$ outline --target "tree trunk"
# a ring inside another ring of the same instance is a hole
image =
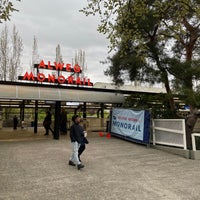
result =
[[[188,41],[184,42],[183,45],[185,46],[186,56],[186,61],[192,62],[192,59],[194,47],[199,36],[199,28],[197,27],[192,26],[186,19],[185,17],[183,20],[183,24],[188,32],[190,36]],[[194,102],[191,101],[190,106],[190,113],[186,119],[186,134],[187,148],[191,150],[192,148],[191,135],[196,122],[198,117],[197,114],[198,114],[198,110]],[[193,92],[192,76],[188,77],[187,77],[185,81],[185,87]]]

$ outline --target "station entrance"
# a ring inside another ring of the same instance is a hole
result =
[[[7,127],[12,126],[13,116],[17,113],[19,120],[19,128],[25,128],[31,125],[34,129],[34,134],[37,134],[38,127],[42,125],[43,116],[45,115],[45,111],[50,111],[53,117],[53,122],[52,126],[54,131],[54,139],[59,139],[60,133],[60,114],[62,109],[66,110],[67,116],[67,127],[70,128],[71,118],[72,114],[79,114],[83,119],[83,123],[86,128],[92,130],[96,129],[97,130],[101,128],[105,129],[106,125],[106,121],[109,113],[109,110],[113,107],[118,107],[122,105],[124,101],[124,95],[115,91],[117,90],[82,87],[67,86],[53,85],[45,85],[32,83],[16,82],[0,82],[0,127]],[[15,112],[12,112],[14,108]]]

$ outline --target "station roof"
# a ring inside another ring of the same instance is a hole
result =
[[[78,87],[68,86],[70,87],[65,86],[65,87],[57,85],[49,85],[29,83],[17,82],[10,82],[0,81],[0,99],[18,100],[43,100],[56,101],[77,102],[81,102],[104,103],[123,103],[124,101],[124,95],[120,93],[116,92],[116,90],[109,90],[94,88]]]
[[[117,86],[113,83],[105,83],[101,82],[97,82],[94,84],[94,88],[98,88],[111,89],[119,90],[124,93],[144,93],[149,94],[147,93],[155,94],[162,93],[166,93],[166,89],[163,87],[154,87],[149,85],[149,86],[134,85],[132,84],[127,85]]]

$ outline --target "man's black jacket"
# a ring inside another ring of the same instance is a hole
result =
[[[83,133],[83,129],[82,126],[81,126],[77,123],[75,123],[71,126],[70,131],[70,136],[71,142],[75,142],[76,141],[80,144],[82,139],[81,138],[81,134]]]

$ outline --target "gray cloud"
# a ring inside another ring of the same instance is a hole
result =
[[[87,17],[78,11],[86,5],[87,1],[79,0],[59,0],[55,1],[43,0],[38,1],[32,0],[23,0],[19,3],[15,3],[15,7],[20,11],[12,14],[11,21],[7,23],[11,29],[14,23],[19,33],[22,38],[24,47],[22,64],[24,69],[30,64],[32,53],[33,37],[36,36],[38,43],[38,49],[40,57],[45,61],[49,60],[53,62],[55,58],[55,50],[57,45],[60,44],[63,58],[65,62],[70,62],[74,56],[75,52],[80,49],[84,50],[86,54],[86,61],[88,68],[88,73],[92,77],[90,77],[93,82],[97,82],[101,81],[110,82],[110,79],[104,75],[103,71],[108,67],[99,63],[100,61],[105,60],[108,55],[108,42],[104,36],[97,32],[98,21],[97,17]],[[1,23],[0,30],[4,27]]]

